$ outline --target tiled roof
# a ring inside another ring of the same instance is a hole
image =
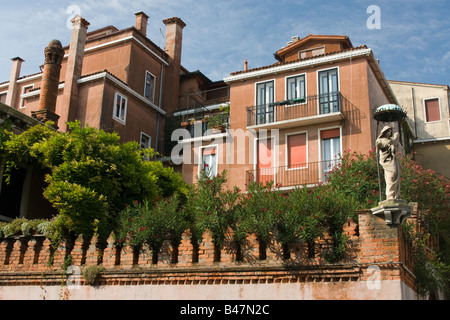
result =
[[[321,57],[332,55],[339,53],[341,53],[351,51],[362,49],[367,49],[367,45],[360,45],[362,46],[354,47],[338,51],[331,52],[319,55],[304,58],[286,62],[277,62],[271,65],[264,66],[250,69],[246,70],[243,70],[230,73],[230,76],[232,76],[249,72],[261,70],[270,68],[283,65],[286,65],[299,62],[300,61],[304,61]]]
[[[340,44],[343,44],[345,49],[353,47],[353,46],[348,36],[342,35],[315,35],[309,34],[309,35],[301,39],[296,40],[291,42],[286,46],[277,51],[276,53],[281,56],[290,51],[301,46],[310,41],[318,40],[321,41],[338,41],[342,43]]]

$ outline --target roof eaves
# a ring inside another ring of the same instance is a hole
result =
[[[297,63],[303,61],[315,59],[319,58],[333,55],[362,49],[367,49],[367,45],[360,45],[362,46],[354,47],[338,51],[326,53],[325,54],[317,55],[312,57],[308,57],[291,61],[285,62],[277,62],[271,65],[264,66],[251,69],[238,71],[230,73],[230,76],[232,76],[262,70],[278,66],[287,65]]]

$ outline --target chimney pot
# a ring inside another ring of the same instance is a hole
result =
[[[247,71],[248,69],[248,63],[247,58],[244,62],[244,71]]]
[[[149,16],[142,11],[139,11],[135,13],[135,28],[146,36],[147,27],[148,21]]]
[[[11,59],[13,62],[10,77],[9,85],[5,103],[10,106],[13,106],[14,103],[16,98],[17,92],[17,82],[16,82],[20,75],[21,66],[24,61],[21,57],[15,57]]]

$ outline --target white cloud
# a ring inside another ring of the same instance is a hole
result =
[[[378,0],[374,2],[350,1],[323,1],[319,2],[282,0],[278,1],[230,0],[226,1],[186,0],[138,0],[131,2],[123,0],[102,1],[98,0],[85,0],[52,2],[45,0],[38,3],[29,2],[26,6],[17,2],[2,5],[2,19],[0,23],[0,41],[9,45],[3,46],[0,58],[0,82],[8,79],[11,66],[10,58],[20,56],[27,61],[23,66],[23,73],[36,73],[43,60],[43,49],[50,40],[55,38],[67,45],[69,41],[71,31],[66,28],[66,22],[69,16],[65,9],[72,4],[80,6],[81,15],[90,22],[89,31],[109,25],[124,28],[134,25],[134,12],[142,10],[149,15],[148,35],[157,45],[164,46],[164,37],[165,27],[161,20],[176,15],[186,22],[187,26],[184,31],[182,64],[190,70],[199,69],[213,80],[219,80],[231,72],[243,69],[243,61],[247,59],[251,68],[275,63],[272,53],[282,47],[295,35],[303,37],[309,34],[347,34],[355,46],[365,44],[372,48],[377,58],[381,60],[384,73],[391,78],[401,76],[406,80],[422,81],[422,77],[433,82],[448,82],[448,66],[450,59],[450,37],[448,33],[450,22],[447,18],[449,7],[448,1],[440,0],[425,2],[421,0],[399,1]],[[381,30],[369,30],[365,24],[369,14],[365,11],[370,4],[377,4],[381,10]]]

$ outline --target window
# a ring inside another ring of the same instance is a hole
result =
[[[332,129],[324,130],[320,132],[321,143],[321,147],[323,166],[323,171],[324,181],[326,181],[326,176],[339,162],[341,150],[340,128],[335,128],[337,129]]]
[[[307,166],[307,142],[306,133],[302,133],[300,134],[295,134],[287,135],[287,159],[288,169],[303,168]]]
[[[290,77],[286,79],[287,95],[287,100],[305,99],[305,75],[299,75],[297,76]]]
[[[433,99],[428,99],[424,100],[425,114],[426,123],[427,122],[441,121],[440,108],[439,99],[437,98],[431,98]]]
[[[124,124],[125,124],[126,120],[127,103],[127,99],[123,96],[117,92],[115,94],[115,101],[114,105],[113,118],[118,121]]]
[[[319,92],[320,114],[324,114],[339,111],[339,99],[338,74],[338,68],[333,69],[325,70],[318,72],[319,87]]]
[[[255,147],[257,148],[257,157],[256,170],[257,168],[256,182],[266,184],[272,181],[275,181],[275,174],[276,170],[275,165],[275,139],[271,138],[259,138],[257,143]]]
[[[201,159],[200,170],[204,170],[207,176],[211,178],[215,177],[217,174],[217,147],[206,147],[200,149],[201,155]]]
[[[151,146],[151,137],[148,135],[142,132],[141,131],[140,140],[140,149],[149,149]],[[150,160],[150,156],[149,154],[145,154],[143,158],[144,161],[148,161]]]
[[[262,124],[272,122],[274,121],[274,105],[273,107],[274,99],[274,81],[267,81],[269,82],[259,83],[256,86],[256,118],[257,124]]]
[[[150,100],[152,102],[154,102],[155,81],[155,76],[153,76],[150,72],[146,71],[145,85],[144,92],[144,96]]]
[[[34,87],[34,85],[27,85],[29,86],[24,86],[22,89],[22,95],[27,93],[31,91]],[[26,100],[22,98],[21,97],[20,108],[25,108],[26,106]]]
[[[323,54],[325,53],[325,47],[318,47],[314,48],[305,50],[299,52],[299,58],[302,59],[311,57]]]
[[[2,93],[4,92],[0,93],[0,103],[5,103],[6,101],[7,92]]]

